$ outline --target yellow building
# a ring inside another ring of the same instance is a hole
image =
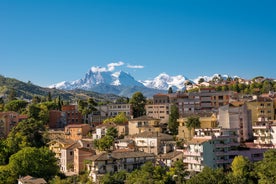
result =
[[[185,118],[180,118],[177,120],[179,124],[178,129],[178,139],[189,140],[190,140],[193,138],[194,134],[194,130],[192,127],[191,131],[186,127],[186,123],[189,117],[183,117]],[[215,114],[210,114],[211,113],[207,114],[199,114],[200,128],[206,129],[209,128],[213,128],[217,127],[217,118]]]
[[[251,101],[247,102],[247,106],[250,111],[251,109],[252,115],[252,124],[253,126],[257,124],[255,123],[262,119],[267,121],[274,120],[274,112],[273,101],[271,98],[267,97],[257,97],[257,98]]]

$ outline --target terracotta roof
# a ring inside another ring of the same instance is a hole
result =
[[[109,160],[111,158],[115,159],[130,158],[148,157],[154,157],[154,155],[153,153],[137,152],[129,151],[125,151],[127,152],[120,152],[104,153],[100,153],[102,154],[92,156],[89,160],[96,161],[102,161]]]
[[[212,139],[209,138],[194,138],[189,141],[187,142],[190,144],[201,144],[210,140]]]
[[[137,137],[148,138],[153,138],[168,139],[173,140],[173,136],[171,135],[166,134],[157,132],[152,132],[147,131],[134,135],[133,136],[137,138]]]
[[[87,124],[69,124],[71,125],[67,125],[66,128],[83,128],[81,127],[90,126]]]
[[[171,152],[159,155],[158,158],[163,159],[171,159],[184,153],[180,152],[181,151],[174,151],[172,152]]]
[[[47,182],[42,178],[36,178],[28,175],[28,176],[23,177],[17,180],[24,184],[47,184]]]

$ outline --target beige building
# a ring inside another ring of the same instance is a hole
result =
[[[188,121],[188,117],[184,117],[186,118],[179,118],[178,121],[179,124],[178,129],[178,139],[187,140],[191,140],[194,135],[194,131],[193,127],[190,131],[186,126],[186,122]],[[215,114],[211,113],[204,113],[200,114],[196,114],[199,116],[200,125],[200,128],[213,128],[217,127],[217,118]]]
[[[134,118],[129,120],[128,125],[128,127],[129,135],[133,135],[141,133],[146,131],[155,132],[161,132],[162,130],[161,126],[160,125],[160,119],[158,119],[146,116],[142,116],[140,117]]]
[[[76,140],[80,140],[86,136],[87,136],[87,135],[91,130],[91,129],[90,125],[86,124],[70,124],[72,125],[67,125],[65,128],[65,138],[67,139]]]
[[[96,155],[93,156],[88,159],[87,160],[91,163],[87,164],[89,175],[92,179],[93,182],[98,182],[99,180],[104,174],[109,173],[114,173],[123,170],[127,170],[125,171],[130,172],[138,168],[145,163],[149,161],[154,162],[155,158],[154,154],[153,154],[142,152],[124,151],[126,152],[119,152],[103,153]]]
[[[252,114],[252,124],[253,126],[257,124],[258,118],[264,118],[268,120],[269,121],[274,120],[274,112],[273,101],[271,98],[267,97],[257,97],[257,98],[253,100],[246,103],[249,110],[251,110]]]
[[[173,138],[173,136],[167,134],[156,132],[143,132],[133,136],[132,138],[135,142],[136,150],[137,148],[140,152],[141,151],[149,153],[153,153],[156,155],[166,153],[174,150],[175,144],[176,144]]]

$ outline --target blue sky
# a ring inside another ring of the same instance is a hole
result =
[[[137,80],[151,79],[164,72],[172,76],[183,75],[192,79],[202,75],[210,76],[216,73],[240,76],[249,79],[259,75],[276,78],[276,1],[272,0],[216,0],[121,0],[38,0],[17,0],[0,0],[0,74],[9,77],[16,78],[25,82],[30,81],[35,84],[45,86],[66,80],[72,81],[83,78],[86,72],[93,66],[103,67],[107,68],[114,65],[116,70],[122,70],[128,72]]]

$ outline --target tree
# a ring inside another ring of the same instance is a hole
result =
[[[126,116],[124,112],[121,112],[114,117],[108,118],[103,121],[104,124],[112,123],[119,124],[123,124],[128,122],[128,118]]]
[[[8,101],[16,100],[16,92],[14,88],[10,88],[12,89],[9,89],[8,96]]]
[[[270,149],[264,153],[264,157],[262,161],[257,162],[255,168],[256,166],[256,171],[259,178],[259,179],[258,183],[263,184],[271,184],[275,183],[276,179],[276,150],[274,149]]]
[[[185,183],[190,184],[223,184],[227,182],[226,178],[222,168],[217,169],[213,169],[208,167],[204,167],[203,171],[202,172],[197,174],[190,179]]]
[[[37,121],[33,118],[29,118],[29,119],[19,122],[17,126],[13,128],[11,132],[9,134],[6,140],[6,145],[5,145],[7,150],[8,156],[13,154],[25,147],[38,147],[38,148],[46,145],[46,139],[44,136],[43,132],[45,132],[45,127],[44,127],[42,122],[41,121]]]
[[[52,178],[58,173],[59,169],[58,165],[57,164],[57,159],[55,158],[55,154],[47,148],[45,147],[40,148],[30,147],[26,147],[11,156],[9,160],[9,168],[12,176],[14,176],[16,180],[19,176],[23,176],[30,175],[36,177],[43,178],[47,180],[51,179]]]
[[[172,87],[169,87],[168,92],[168,94],[172,94],[173,92],[173,91]]]
[[[178,133],[178,127],[179,123],[177,121],[178,117],[179,119],[179,114],[178,109],[176,105],[172,105],[171,108],[169,118],[168,126],[169,130],[173,135],[177,135]]]
[[[101,151],[109,151],[111,146],[113,145],[114,139],[112,136],[106,135],[100,139],[98,139],[94,140],[94,144],[96,148],[97,149]]]
[[[236,156],[232,162],[231,166],[232,172],[233,173],[229,173],[227,177],[228,177],[228,181],[231,183],[236,183],[243,184],[254,183],[254,179],[251,175],[252,167],[253,166],[249,159],[243,156]]]
[[[186,171],[184,163],[180,160],[179,160],[174,163],[173,167],[171,167],[169,172],[175,182],[175,183],[179,184],[177,183],[184,183],[185,181],[185,177],[189,176],[188,175],[188,172]]]
[[[126,183],[124,182],[126,178],[127,174],[127,171],[123,170],[120,171],[113,174],[109,173],[108,173],[103,176],[100,181],[100,184],[114,184],[114,183],[118,184],[122,184]]]
[[[191,137],[191,133],[192,129],[199,128],[200,128],[200,122],[199,117],[195,116],[190,116],[185,123],[185,124],[188,129],[190,134],[190,139]]]
[[[201,77],[198,81],[198,84],[200,84],[204,82],[205,81],[204,78]]]
[[[133,94],[130,100],[130,104],[132,104],[133,114],[134,117],[138,117],[144,115],[145,115],[145,108],[146,102],[146,98],[141,92],[137,92]]]
[[[118,131],[115,127],[112,127],[108,128],[106,132],[106,136],[110,136],[114,138],[114,139],[118,137]]]
[[[29,102],[27,102],[23,100],[11,100],[13,101],[9,101],[4,107],[5,111],[12,111],[20,113],[23,113],[24,112],[26,107],[28,103]]]
[[[52,101],[52,97],[51,92],[48,92],[47,101],[51,102]]]

